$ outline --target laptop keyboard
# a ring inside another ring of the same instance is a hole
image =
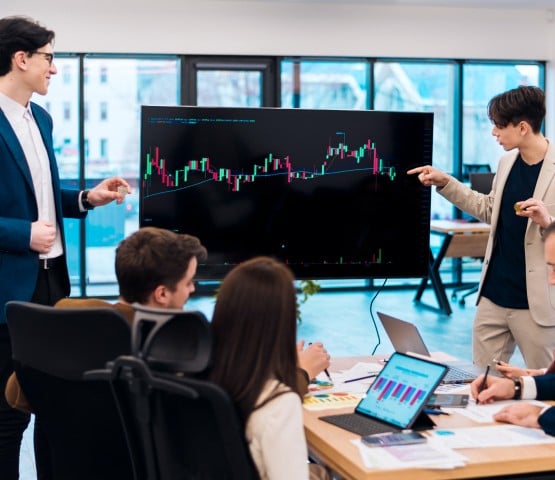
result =
[[[445,376],[442,381],[442,383],[470,383],[477,377],[469,372],[455,367],[450,366]]]
[[[394,432],[400,431],[401,430],[391,425],[388,425],[355,413],[350,414],[342,414],[318,417],[322,420],[362,436],[381,433]]]

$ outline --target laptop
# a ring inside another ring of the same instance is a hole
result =
[[[376,312],[395,350],[402,353],[412,353],[419,356],[432,357],[422,338],[416,326],[409,322],[404,321],[381,312]],[[482,369],[471,363],[462,361],[444,361],[443,363],[449,367],[449,371],[441,383],[470,383],[479,375],[483,373]]]
[[[447,366],[417,357],[395,352],[391,356],[367,391],[365,397],[360,400],[353,413],[324,416],[318,417],[322,420],[362,436],[381,433],[398,432],[408,429],[418,430],[434,428],[434,422],[422,411],[430,397],[448,370]]]

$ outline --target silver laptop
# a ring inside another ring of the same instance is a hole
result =
[[[419,355],[431,358],[431,355],[422,338],[416,326],[409,322],[404,321],[381,312],[376,312],[396,352],[406,353],[410,352]],[[449,370],[441,383],[470,383],[479,375],[483,373],[482,369],[471,363],[462,361],[444,361],[443,363],[449,367]]]
[[[448,366],[417,357],[395,352],[389,359],[356,407],[354,413],[324,416],[318,418],[322,420],[360,435],[365,435],[401,431],[405,429],[428,429],[434,426],[433,421],[422,411],[428,400],[448,370]]]

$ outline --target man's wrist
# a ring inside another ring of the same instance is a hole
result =
[[[520,377],[513,377],[512,380],[514,383],[514,394],[512,398],[514,400],[520,400],[522,397],[522,382]]]
[[[95,208],[95,206],[90,203],[88,199],[89,191],[90,190],[83,190],[81,194],[81,203],[84,209],[87,210],[91,210]]]

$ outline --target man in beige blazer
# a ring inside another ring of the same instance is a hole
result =
[[[555,289],[548,289],[548,271],[543,254],[542,231],[553,221],[555,213],[555,147],[541,134],[541,125],[545,116],[545,95],[540,88],[522,86],[493,97],[488,106],[488,115],[493,124],[492,133],[507,153],[500,158],[490,194],[482,194],[474,191],[453,177],[430,166],[424,166],[409,170],[407,174],[418,174],[418,178],[424,186],[436,186],[438,193],[462,210],[482,221],[491,224],[491,231],[485,254],[478,295],[478,305],[473,327],[473,361],[483,367],[495,358],[507,362],[518,345],[528,368],[541,368],[550,363],[555,345]]]

